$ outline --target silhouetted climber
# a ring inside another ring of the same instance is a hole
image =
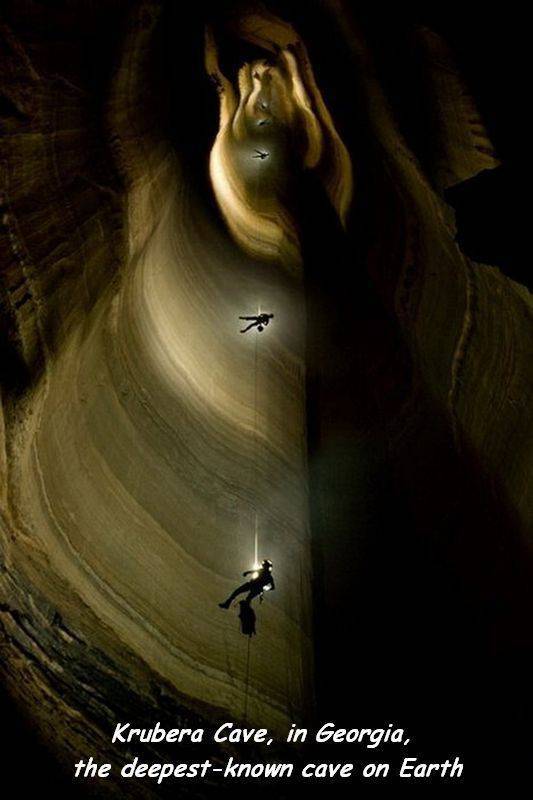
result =
[[[262,160],[266,159],[270,154],[268,152],[255,149],[255,155],[252,156],[252,158],[258,158]]]
[[[244,572],[242,576],[252,575],[252,579],[238,587],[230,596],[227,600],[219,604],[220,608],[228,609],[235,598],[240,594],[248,591],[248,595],[244,602],[249,604],[255,597],[262,595],[264,591],[274,590],[275,586],[272,574],[272,561],[265,559],[258,570],[249,570]]]
[[[251,321],[249,325],[245,328],[240,331],[241,333],[245,333],[251,329],[257,327],[258,332],[262,332],[269,323],[274,316],[273,314],[262,313],[258,315],[248,316],[240,316],[239,319],[247,321]]]
[[[241,626],[241,632],[245,635],[249,636],[256,635],[256,630],[255,626],[256,620],[256,616],[252,606],[247,600],[238,601],[240,606],[239,615]]]

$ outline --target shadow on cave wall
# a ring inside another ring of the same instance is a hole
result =
[[[306,208],[310,237],[306,266],[310,277],[309,414],[312,523],[317,564],[317,673],[318,717],[353,726],[354,720],[399,721],[424,735],[427,755],[452,743],[476,763],[476,780],[482,775],[484,746],[480,726],[518,726],[531,649],[528,632],[533,572],[525,549],[522,528],[500,488],[494,485],[476,455],[465,447],[457,452],[448,420],[420,386],[414,433],[408,447],[394,454],[387,445],[387,428],[412,390],[416,377],[396,321],[384,309],[367,278],[354,279],[353,248],[357,251],[355,274],[366,275],[360,267],[365,231],[372,227],[362,207],[354,242],[346,242],[331,214],[330,236],[325,235],[326,208],[321,207],[313,225],[319,202]],[[374,181],[377,171],[371,169],[366,177]]]
[[[362,124],[342,106],[342,76],[328,98],[351,153],[356,154],[357,178],[353,237],[345,242],[332,217],[325,236],[325,210],[312,203],[307,207],[308,233],[307,273],[310,277],[310,449],[312,516],[317,566],[317,673],[318,715],[352,727],[355,720],[373,724],[394,721],[413,728],[419,754],[438,761],[437,752],[462,752],[470,765],[466,781],[478,784],[504,777],[504,769],[487,775],[486,759],[512,758],[515,764],[523,753],[527,698],[527,676],[532,664],[532,641],[529,634],[532,570],[523,529],[502,489],[467,445],[456,450],[448,421],[421,384],[417,389],[416,429],[406,448],[395,454],[388,447],[386,430],[417,382],[401,330],[379,299],[365,275],[368,242],[377,231],[387,237],[386,216],[394,205],[394,189],[380,169]],[[516,177],[511,167],[485,173],[449,191],[457,212],[458,240],[470,257],[500,266],[507,276],[520,280],[509,237]],[[388,85],[402,130],[422,165],[429,157],[424,140],[424,117],[413,105],[417,86],[414,74],[398,57],[400,40],[410,26],[401,10],[398,26],[391,25],[378,48]],[[327,83],[344,74],[337,51],[324,60]],[[367,18],[369,40],[377,41],[383,30]],[[493,729],[518,731],[509,742],[492,736]],[[479,55],[472,40],[462,54],[467,64]],[[498,117],[493,124],[503,149],[508,140]],[[482,238],[492,217],[498,218],[488,236]],[[392,34],[398,39],[386,50]]]

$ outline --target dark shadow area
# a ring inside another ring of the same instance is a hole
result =
[[[75,787],[37,736],[33,726],[23,718],[19,709],[6,693],[0,681],[0,715],[4,732],[1,758],[2,768],[9,768],[16,777],[17,794],[31,798],[41,791],[43,786],[53,787],[54,797],[67,799],[75,796],[85,796],[85,792]]]
[[[422,396],[415,422],[417,429],[406,452],[391,460],[385,441],[386,417],[382,417],[374,393],[388,372],[375,372],[369,385],[367,371],[341,357],[333,339],[325,380],[320,365],[311,377],[310,431],[311,519],[319,565],[315,595],[318,720],[334,720],[339,727],[384,726],[390,722],[408,729],[414,744],[408,754],[435,761],[460,754],[468,765],[465,780],[471,786],[508,780],[508,758],[512,758],[517,772],[527,762],[518,760],[527,740],[528,673],[533,665],[530,629],[532,571],[530,560],[511,509],[492,492],[481,465],[470,453],[456,454],[445,418]],[[359,318],[341,331],[341,340],[378,362],[395,357],[396,341],[373,335],[387,320],[367,307],[368,318]],[[340,293],[336,309],[341,319],[350,313]],[[320,748],[320,755],[339,759],[339,748]],[[397,750],[389,748],[391,757],[397,757]]]
[[[505,166],[492,170],[484,171],[475,177],[448,190],[445,197],[456,212],[457,240],[460,247],[469,257],[475,261],[499,267],[507,276],[533,290],[533,275],[530,265],[526,259],[521,256],[516,245],[520,237],[518,213],[515,193],[517,188],[512,168]]]
[[[379,18],[385,11],[381,3],[373,4],[372,11],[362,11],[363,24],[378,56],[378,69],[404,134],[413,150],[424,166],[429,164],[431,139],[428,135],[428,120],[424,118],[424,74],[413,36],[415,28],[422,25],[439,34],[450,48],[460,73],[473,97],[502,166],[486,171],[446,192],[446,199],[456,212],[457,241],[466,254],[476,261],[499,267],[507,276],[531,288],[531,270],[524,256],[525,231],[520,229],[522,217],[521,206],[525,188],[517,101],[523,73],[517,39],[523,21],[512,6],[500,10],[497,15],[480,15],[473,9],[469,12],[462,3],[428,4],[413,2],[386,12],[389,23],[384,29]]]
[[[241,632],[246,636],[250,637],[256,635],[256,614],[250,603],[245,600],[241,600],[239,603],[239,616],[241,627]]]
[[[467,255],[475,261],[497,266],[509,277],[531,288],[531,269],[525,256],[525,231],[520,229],[522,217],[521,206],[524,191],[523,158],[519,136],[520,123],[517,117],[517,99],[522,71],[519,61],[519,49],[512,49],[521,20],[509,9],[492,16],[469,12],[463,4],[411,2],[395,6],[382,2],[353,5],[355,19],[371,49],[378,78],[386,93],[403,136],[428,175],[432,176],[433,143],[431,134],[432,118],[428,114],[426,76],[416,32],[419,28],[427,28],[439,34],[449,46],[460,73],[473,97],[501,165],[447,191],[446,198],[455,211],[458,230],[457,241]],[[360,119],[354,110],[353,93],[356,82],[351,70],[342,67],[346,52],[330,19],[322,17],[316,7],[310,5],[305,14],[298,13],[298,2],[277,3],[281,12],[292,5],[294,21],[308,47],[318,81],[335,113],[335,120],[341,135],[348,135],[352,142],[358,140]],[[325,43],[334,43],[327,58],[323,56]],[[323,34],[317,39],[317,29]]]
[[[456,451],[449,424],[412,368],[400,329],[366,276],[366,252],[375,234],[394,244],[401,218],[393,185],[381,171],[372,144],[355,112],[333,104],[335,120],[339,119],[356,162],[358,180],[351,242],[344,235],[318,188],[306,187],[302,194],[308,292],[309,434],[311,482],[311,514],[316,566],[316,637],[318,720],[334,720],[338,727],[386,726],[389,722],[409,729],[411,744],[405,754],[390,746],[378,752],[396,761],[407,755],[434,762],[461,755],[465,763],[464,782],[471,786],[509,784],[525,774],[530,702],[527,676],[533,665],[533,651],[530,633],[532,566],[519,526],[499,487],[492,484],[474,453]],[[485,209],[503,209],[501,173],[484,189],[469,194],[459,215],[459,237],[469,255],[499,265],[514,278],[509,242],[503,222],[481,243]],[[408,447],[395,453],[387,447],[387,436],[409,395],[416,398]],[[351,748],[321,746],[321,760],[354,756]],[[333,74],[339,74],[340,55],[332,50],[320,63]],[[467,60],[475,58],[476,39],[471,40]],[[512,202],[505,218],[513,218]],[[513,182],[511,167],[505,180]]]

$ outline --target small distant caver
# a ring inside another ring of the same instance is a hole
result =
[[[273,320],[274,314],[270,313],[262,313],[258,315],[246,316],[240,316],[239,319],[250,322],[250,324],[239,332],[245,333],[256,326],[258,332],[262,332],[269,323],[272,318]]]

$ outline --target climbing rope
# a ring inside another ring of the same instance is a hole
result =
[[[258,566],[258,515],[257,506],[258,484],[258,437],[257,433],[258,423],[258,335],[255,331],[254,356],[254,395],[253,399],[254,405],[253,450],[253,482],[254,506],[254,559],[253,563],[254,567]]]
[[[253,568],[259,568],[259,524],[257,504],[259,480],[258,457],[258,448],[259,444],[258,435],[258,345],[259,331],[254,331],[255,338],[253,360],[254,386],[253,395],[254,410],[253,417],[253,459],[252,482],[252,499],[254,514],[253,539]],[[245,690],[244,703],[244,721],[246,724],[248,717],[249,690],[250,676],[250,664],[251,636],[248,636],[246,660]],[[254,183],[254,191],[259,194],[258,172]],[[257,314],[261,314],[261,304],[258,302]]]
[[[244,702],[244,722],[247,723],[248,719],[248,710],[249,688],[250,661],[250,650],[251,638],[252,637],[248,636],[247,648],[246,671],[245,691]]]
[[[253,428],[253,448],[252,495],[254,514],[253,545],[253,551],[254,555],[253,566],[255,568],[259,566],[258,560],[259,556],[258,551],[259,538],[258,523],[257,498],[258,488],[258,438],[257,434],[258,420],[258,332],[254,332],[255,340],[253,361],[254,384],[253,401],[254,405]],[[248,709],[250,682],[250,662],[251,636],[248,635],[246,660],[244,706],[244,722],[247,723],[248,719]],[[258,313],[260,313],[260,306],[258,306]]]

